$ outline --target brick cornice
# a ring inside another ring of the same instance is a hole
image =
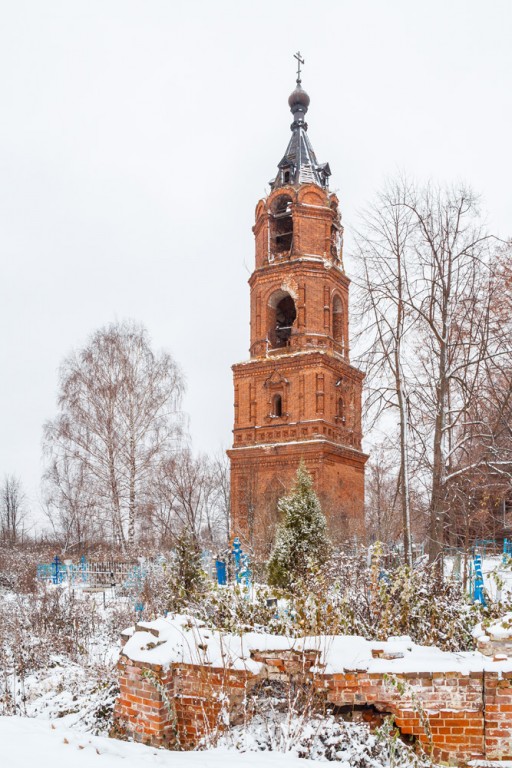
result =
[[[241,377],[251,377],[257,374],[263,375],[268,371],[284,367],[288,370],[293,369],[302,371],[306,368],[314,368],[320,366],[326,366],[333,372],[337,374],[342,371],[355,381],[362,382],[365,377],[364,373],[347,362],[345,358],[327,351],[313,350],[303,350],[293,353],[272,354],[267,357],[259,357],[251,358],[246,361],[241,361],[232,365],[232,371]]]
[[[288,259],[266,263],[260,267],[256,267],[248,280],[248,284],[252,287],[258,282],[270,281],[290,273],[294,274],[299,273],[305,277],[307,275],[317,278],[319,273],[325,278],[341,283],[344,288],[348,289],[351,281],[343,270],[338,266],[318,255],[313,254],[309,255],[303,255]]]
[[[288,462],[291,454],[298,457],[307,456],[312,453],[317,455],[317,460],[320,462],[330,455],[334,457],[343,457],[362,467],[368,459],[368,455],[359,450],[344,446],[324,438],[303,440],[275,443],[268,443],[254,444],[228,449],[227,454],[230,458],[242,456],[242,462],[245,457],[249,460],[257,458],[260,463],[276,464],[275,457],[282,457],[283,464]]]

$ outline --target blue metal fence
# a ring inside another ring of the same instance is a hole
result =
[[[165,567],[168,561],[160,557],[149,566],[141,559],[139,564],[113,561],[88,561],[84,555],[76,564],[68,560],[62,561],[57,555],[50,563],[37,564],[37,580],[45,583],[97,588],[120,587],[127,590],[140,592],[147,575],[149,567]],[[206,574],[220,585],[227,585],[230,576],[238,583],[250,588],[252,576],[249,554],[243,551],[240,540],[235,537],[231,550],[225,559],[215,558],[212,552],[204,550],[201,556],[201,565]]]

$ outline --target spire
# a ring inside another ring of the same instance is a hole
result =
[[[297,185],[303,183],[314,183],[324,188],[328,186],[328,178],[331,173],[328,163],[318,164],[314,151],[307,135],[308,126],[305,119],[310,102],[310,97],[302,87],[301,72],[301,64],[305,63],[299,51],[294,56],[298,63],[296,87],[288,99],[288,103],[293,116],[291,127],[292,135],[284,156],[278,165],[278,174],[271,184],[272,189],[288,185]]]

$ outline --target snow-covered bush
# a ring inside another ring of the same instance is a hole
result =
[[[496,610],[492,603],[485,607],[473,603],[465,593],[460,583],[441,578],[437,569],[421,563],[412,569],[400,564],[386,570],[378,554],[368,566],[367,554],[363,552],[360,556],[347,557],[342,554],[335,557],[314,585],[309,581],[308,590],[298,591],[293,603],[296,622],[307,634],[357,634],[369,639],[384,640],[393,635],[408,635],[418,644],[435,645],[444,650],[458,651],[474,649],[475,645],[472,630],[478,619]]]
[[[0,699],[7,710],[11,707],[13,696],[8,692],[17,687],[23,687],[27,676],[48,665],[50,659],[61,654],[75,661],[82,659],[87,655],[89,642],[99,629],[98,614],[95,604],[89,600],[79,600],[73,593],[62,589],[39,585],[37,592],[30,596],[18,595],[3,599],[1,605],[2,621],[0,625],[0,667],[3,672],[3,696],[0,692]]]
[[[50,562],[53,556],[48,547],[28,542],[22,545],[3,541],[0,544],[0,590],[9,590],[23,594],[30,594],[37,588],[36,575],[36,565],[41,562]]]
[[[427,758],[416,754],[413,749],[401,741],[391,725],[386,724],[372,733],[369,726],[363,723],[349,723],[331,715],[323,716],[319,715],[304,719],[299,715],[275,717],[269,720],[258,714],[252,722],[244,726],[236,726],[220,738],[218,744],[228,749],[235,749],[241,752],[260,751],[273,751],[290,752],[298,757],[316,761],[333,761],[340,762],[351,768],[419,768],[430,764]]]
[[[296,579],[293,590],[283,590],[262,585],[254,587],[250,595],[243,587],[233,586],[221,588],[211,585],[196,596],[186,610],[212,626],[229,632],[258,631],[296,636],[318,634],[357,634],[369,639],[384,640],[393,635],[409,635],[417,644],[436,645],[444,650],[460,651],[473,649],[476,645],[471,631],[476,623],[503,610],[489,602],[486,607],[473,603],[464,592],[460,583],[441,579],[437,571],[426,564],[419,564],[413,569],[398,565],[386,569],[380,557],[375,555],[369,565],[366,551],[357,555],[337,554],[305,580]]]
[[[243,721],[216,735],[215,739],[207,738],[202,746],[206,748],[213,744],[242,752],[265,751],[290,753],[298,757],[318,761],[336,761],[352,768],[419,768],[430,764],[426,758],[416,755],[411,748],[401,741],[390,720],[386,720],[372,733],[368,724],[361,722],[349,722],[328,709],[314,697],[312,686],[297,683],[289,686],[267,680],[250,694],[246,703],[247,716]]]

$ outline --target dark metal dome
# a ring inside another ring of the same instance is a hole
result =
[[[292,112],[293,112],[298,108],[302,108],[301,111],[306,112],[310,103],[310,98],[306,91],[298,84],[294,91],[291,94],[288,100],[289,105]]]

